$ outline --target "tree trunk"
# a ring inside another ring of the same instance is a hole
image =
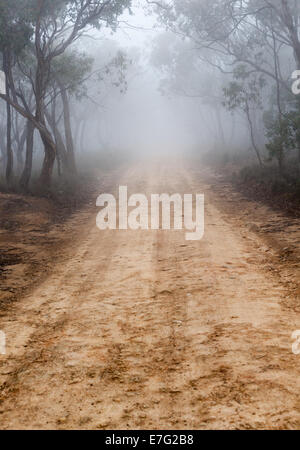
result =
[[[57,153],[57,158],[56,156],[57,164],[57,169],[58,177],[61,177],[62,176],[61,163],[61,159],[58,151]]]
[[[47,71],[49,68],[43,59],[39,55],[39,59],[36,74],[35,86],[36,108],[36,120],[43,126],[38,129],[44,146],[44,159],[41,174],[39,179],[42,189],[47,190],[50,188],[51,184],[53,169],[56,157],[56,148],[55,143],[46,125],[44,100],[46,89],[46,85]]]
[[[10,185],[12,180],[13,170],[13,155],[11,139],[11,108],[9,104],[7,102],[7,157],[6,174],[6,178],[8,185]]]
[[[77,121],[75,128],[75,152],[78,151],[79,153],[80,149],[80,144],[79,146],[80,140],[81,130],[83,123],[83,119],[81,119]]]
[[[56,157],[56,147],[51,135],[48,131],[42,132],[40,130],[40,134],[44,147],[45,154],[41,173],[40,177],[40,181],[41,187],[47,190],[50,188],[51,184],[53,169]]]
[[[286,173],[285,172],[284,155],[284,152],[285,151],[281,150],[278,155],[277,158],[279,170],[281,176],[285,177]]]
[[[18,118],[18,114],[15,110],[15,117],[14,136],[16,144],[16,149],[17,169],[17,173],[21,175],[23,168],[23,156],[24,146],[26,139],[27,131],[27,127],[25,126],[21,134],[21,136],[19,131],[20,127],[20,126]]]
[[[69,101],[67,93],[63,86],[60,86],[61,90],[61,95],[63,104],[64,122],[67,153],[69,169],[71,173],[76,173],[77,171],[75,159],[74,146],[71,125],[70,110],[69,105]]]
[[[300,129],[298,133],[297,131],[296,139],[297,145],[297,159],[298,169],[299,175],[300,173]]]
[[[32,168],[33,153],[34,131],[35,128],[33,124],[30,120],[28,120],[27,125],[26,146],[26,156],[25,165],[20,181],[20,185],[26,192],[28,189],[29,183],[31,178]]]
[[[6,101],[6,111],[7,115],[6,130],[6,150],[7,154],[6,177],[7,185],[11,185],[13,173],[13,162],[12,139],[12,119],[11,108],[10,104]],[[10,92],[8,78],[8,73],[10,61],[9,55],[5,52],[3,56],[4,61],[3,62],[5,77],[6,95],[10,98]]]
[[[299,68],[300,66],[300,43],[298,33],[298,25],[294,19],[293,16],[294,12],[295,14],[299,13],[299,9],[298,11],[291,10],[289,6],[288,0],[281,0],[282,8],[282,13],[283,11],[282,18],[284,23],[288,30],[290,38],[291,43],[293,48],[295,60],[298,66]],[[295,5],[296,9],[299,5]]]
[[[37,67],[35,87],[36,111],[35,116],[31,115],[14,100],[13,102],[8,95],[0,94],[0,96],[8,105],[12,105],[22,116],[31,121],[35,128],[37,128],[40,134],[44,147],[45,154],[40,179],[41,187],[46,190],[50,187],[54,163],[56,156],[56,148],[54,140],[52,138],[51,134],[47,128],[44,115],[44,105],[45,87],[44,87],[47,70],[40,61]],[[14,89],[13,91],[13,97],[14,95]]]
[[[263,167],[263,163],[260,154],[260,152],[257,146],[255,141],[253,125],[250,113],[249,105],[247,103],[245,106],[245,109],[248,121],[250,132],[250,134],[252,145],[255,151],[260,167]]]
[[[63,172],[68,174],[69,169],[67,153],[62,136],[57,126],[56,119],[56,113],[55,102],[52,103],[51,116],[46,110],[45,112],[47,120],[52,130],[54,135],[57,152],[56,158],[57,156],[58,170],[59,176],[61,176],[61,164],[62,162]]]
[[[2,155],[0,159],[1,164],[3,167],[3,172],[4,174],[5,170],[7,162],[6,145],[4,135],[5,137],[5,128],[7,127],[2,127],[1,125],[0,132],[0,147],[1,155]]]
[[[84,142],[86,127],[86,123],[88,122],[84,121],[82,125],[80,137],[80,147],[81,153],[84,153],[85,149]]]
[[[70,170],[68,162],[68,158],[66,149],[61,134],[56,125],[55,124],[54,130],[55,138],[57,149],[57,157],[59,164],[59,166],[61,162],[62,164],[63,173],[68,174]]]
[[[217,121],[218,131],[220,142],[222,147],[222,151],[226,148],[226,144],[224,132],[220,111],[218,106],[216,106],[215,109],[215,113]]]

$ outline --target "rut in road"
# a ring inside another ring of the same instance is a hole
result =
[[[201,169],[191,171],[182,165],[159,164],[137,165],[126,171],[118,182],[134,193],[204,193],[206,197],[205,212],[205,235],[202,241],[185,242],[185,231],[98,231],[95,220],[99,208],[91,207],[78,214],[82,229],[81,239],[73,244],[67,262],[56,264],[51,275],[28,295],[19,301],[14,311],[6,316],[0,326],[7,334],[7,356],[0,359],[0,426],[4,429],[52,428],[125,429],[300,428],[299,378],[299,357],[291,352],[291,333],[300,327],[299,317],[295,311],[281,307],[287,294],[284,287],[265,267],[264,243],[242,223],[216,206],[215,196]]]

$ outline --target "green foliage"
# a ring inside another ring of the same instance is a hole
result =
[[[0,51],[2,52],[8,50],[15,54],[19,54],[30,41],[33,30],[31,22],[31,18],[26,7],[28,1],[22,0],[0,0]]]
[[[233,111],[233,110],[240,109],[245,112],[252,106],[261,109],[262,107],[262,91],[266,84],[265,78],[260,74],[247,72],[247,67],[244,65],[240,65],[236,67],[233,76],[234,80],[230,82],[228,86],[223,89],[225,99],[223,103],[227,109]]]
[[[128,85],[126,75],[127,77],[127,72],[130,65],[132,65],[132,61],[128,59],[127,55],[123,51],[119,50],[116,55],[106,66],[103,73],[100,72],[98,75],[98,80],[102,82],[105,78],[109,77],[113,86],[119,89],[121,94],[123,94],[127,91]]]
[[[93,60],[94,59],[84,53],[73,50],[71,51],[67,51],[63,54],[55,58],[54,58],[52,66],[52,79],[58,79],[61,84],[66,88],[71,95],[75,95],[78,100],[85,95],[85,87],[84,83],[85,79],[92,70]]]
[[[290,114],[281,118],[278,114],[275,114],[271,111],[266,111],[264,114],[264,122],[266,129],[266,136],[269,141],[266,145],[267,150],[269,151],[270,159],[277,158],[282,158],[285,153],[291,149],[295,148],[295,135],[293,125],[292,117]]]
[[[270,98],[270,107],[263,115],[263,119],[266,130],[266,136],[268,140],[266,147],[269,152],[270,160],[274,158],[282,162],[287,154],[298,147],[300,140],[300,103],[298,99],[290,94],[285,90],[279,90],[280,97],[278,100],[277,95],[274,91]],[[278,101],[280,101],[280,112],[278,108]]]

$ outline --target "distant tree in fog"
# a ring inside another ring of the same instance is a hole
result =
[[[300,149],[299,132],[295,131],[298,121],[294,119],[298,107],[300,102],[291,101],[289,94],[291,90],[291,75],[294,69],[300,69],[300,5],[298,0],[179,0],[165,1],[155,2],[154,7],[160,18],[168,30],[189,41],[202,60],[219,69],[221,73],[229,75],[233,78],[225,88],[225,92],[230,93],[233,100],[236,67],[243,65],[244,72],[250,78],[255,73],[265,77],[268,87],[266,94],[269,100],[265,97],[262,103],[273,105],[266,122],[265,135],[270,142],[266,147],[270,152],[270,158],[274,157],[278,160],[281,172],[284,173],[284,160],[288,151],[297,149],[300,170]],[[251,90],[246,93],[245,85],[239,89],[235,89],[236,99],[240,96],[241,103],[247,115],[247,104],[244,100],[251,95]]]
[[[57,58],[64,54],[69,47],[81,38],[88,29],[95,28],[99,30],[105,27],[110,27],[113,31],[117,28],[118,18],[126,8],[130,8],[131,0],[22,0],[8,3],[12,9],[6,7],[7,2],[0,2],[0,13],[1,19],[6,24],[6,28],[1,30],[0,44],[4,50],[9,49],[8,57],[2,51],[7,84],[6,94],[0,94],[0,98],[6,101],[7,109],[8,126],[7,145],[8,149],[7,166],[7,178],[11,179],[12,167],[12,152],[10,148],[10,108],[12,107],[31,123],[30,140],[34,128],[38,129],[44,148],[44,159],[40,179],[41,186],[46,189],[50,186],[54,164],[57,154],[57,149],[55,139],[48,126],[46,118],[46,105],[53,66]],[[26,95],[17,82],[12,62],[22,58],[22,54],[31,54],[31,65],[23,74],[27,81],[27,86],[33,91],[33,105],[29,105]],[[5,38],[9,41],[14,32],[13,26],[16,22],[25,27],[26,32],[22,47],[23,53],[19,55],[19,39],[17,47],[7,46]],[[72,145],[69,130],[66,132],[69,149],[69,152]],[[65,122],[68,130],[68,114],[65,107]],[[63,95],[66,91],[60,90]],[[22,12],[26,13],[24,18]],[[28,39],[28,35],[33,37]],[[27,23],[29,31],[27,32]]]

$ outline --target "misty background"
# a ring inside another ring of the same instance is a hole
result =
[[[93,32],[93,39],[88,38],[81,44],[83,49],[95,59],[94,67],[98,66],[99,47],[101,46],[101,61],[111,59],[118,51],[122,51],[130,61],[126,73],[126,87],[122,86],[120,90],[108,82],[103,85],[92,86],[93,98],[100,105],[93,110],[91,103],[89,107],[90,112],[86,132],[85,147],[93,153],[100,152],[115,151],[139,157],[166,154],[173,154],[183,153],[197,147],[200,139],[204,146],[211,145],[211,133],[204,122],[198,119],[199,102],[171,92],[162,92],[162,86],[164,77],[159,62],[160,54],[168,50],[164,46],[165,31],[162,26],[157,23],[157,18],[153,15],[147,14],[140,1],[134,1],[131,14],[127,13],[120,18],[120,29],[113,35],[108,31],[105,38],[98,36],[97,32]],[[176,38],[170,33],[166,44],[173,43]],[[74,102],[73,108],[84,108],[83,101],[79,105]]]
[[[270,174],[289,184],[292,173],[293,182],[300,177],[300,98],[292,94],[292,74],[300,63],[299,4],[293,0],[248,0],[244,2],[225,0],[160,0],[111,0],[107,2],[86,0],[14,0],[10,3],[0,0],[0,51],[5,89],[0,92],[1,172],[3,189],[19,186],[26,192],[30,188],[32,169],[40,178],[40,185],[47,190],[54,175],[67,179],[88,166],[103,168],[104,159],[124,161],[133,158],[182,155],[196,157],[206,163],[236,164],[238,169],[255,163],[261,171],[271,166]]]
[[[81,132],[78,130],[76,142],[79,160],[86,160],[87,153],[94,157],[101,156],[145,158],[162,155],[173,156],[192,154],[198,156],[215,151],[222,152],[250,146],[247,125],[243,119],[226,111],[221,102],[223,80],[218,70],[211,67],[206,63],[197,66],[197,53],[191,44],[169,31],[159,22],[157,16],[147,9],[144,1],[136,0],[132,3],[131,14],[127,12],[119,18],[119,27],[115,33],[110,30],[98,32],[93,30],[78,44],[78,50],[93,58],[92,72],[100,70],[121,52],[126,59],[126,67],[123,80],[119,79],[118,69],[111,79],[111,73],[99,81],[93,77],[87,81],[87,97],[71,101],[72,114],[76,117],[84,116],[85,122]]]

